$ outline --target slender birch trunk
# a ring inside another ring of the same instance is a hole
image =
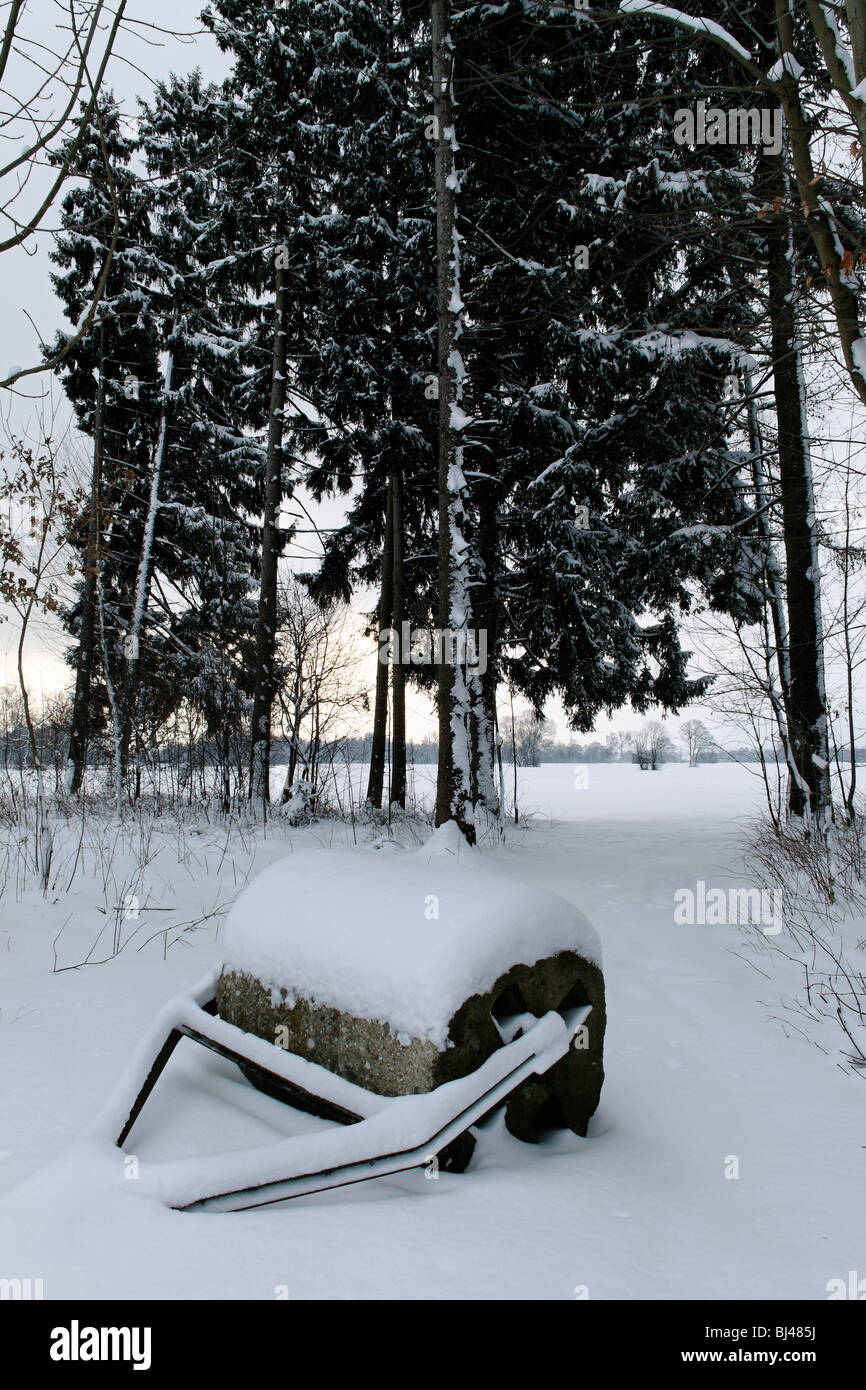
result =
[[[144,621],[150,590],[153,566],[153,546],[160,504],[160,491],[166,456],[173,375],[175,358],[173,346],[168,352],[157,442],[154,457],[147,511],[137,572],[133,610],[125,643],[125,668],[119,702],[122,728],[121,745],[121,777],[125,776],[139,684],[139,662]],[[172,324],[172,335],[177,323],[176,318]]]

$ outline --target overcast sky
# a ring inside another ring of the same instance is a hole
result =
[[[106,86],[113,88],[125,112],[135,115],[137,97],[149,98],[155,81],[167,78],[173,70],[182,74],[198,66],[207,80],[218,80],[228,72],[229,62],[209,34],[203,31],[198,17],[204,7],[200,0],[129,0],[127,11],[132,21],[119,37],[106,74]],[[16,248],[3,254],[0,275],[0,320],[4,326],[0,366],[4,376],[11,365],[30,365],[38,358],[39,338],[50,342],[57,328],[66,325],[48,277],[52,267],[48,257],[51,239],[47,233],[28,243],[28,249]],[[56,47],[55,4],[32,0],[28,36]],[[33,90],[33,77],[19,66],[8,85],[22,98]],[[135,24],[140,19],[151,25],[172,25],[173,34]],[[56,215],[45,219],[48,229],[57,225]],[[31,396],[37,388],[22,383],[22,390]],[[19,399],[18,412],[27,409]]]
[[[208,80],[218,80],[228,71],[229,61],[200,23],[203,0],[128,0],[126,13],[129,19],[118,39],[106,73],[105,86],[113,88],[124,110],[132,116],[137,112],[136,97],[149,98],[154,82],[168,77],[172,71],[187,72],[198,65]],[[5,377],[13,366],[29,366],[39,360],[40,341],[50,342],[59,327],[68,327],[49,278],[53,268],[48,256],[59,207],[43,220],[46,231],[29,241],[26,248],[9,249],[0,259],[0,322],[4,326],[0,348],[0,373]],[[65,642],[56,624],[37,625],[28,644],[28,672],[37,688],[51,689],[68,682],[70,673],[60,657]],[[58,385],[41,376],[23,381],[15,392],[3,391],[0,406],[7,429],[20,436],[31,431],[39,398],[50,384],[62,421],[69,420],[69,411]],[[65,8],[54,0],[28,0],[23,31],[31,54],[39,53],[38,44],[57,49],[57,23]],[[9,621],[0,628],[0,684],[14,682],[16,633]],[[35,90],[32,66],[20,61],[7,74],[3,93],[25,99]],[[44,171],[29,185],[26,209],[36,208],[39,189],[48,187]]]

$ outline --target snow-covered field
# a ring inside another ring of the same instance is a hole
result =
[[[210,1298],[827,1299],[827,1283],[866,1269],[866,1087],[783,1023],[778,999],[786,981],[744,945],[762,929],[675,923],[675,892],[748,885],[739,860],[744,820],[761,807],[755,775],[730,764],[642,773],[630,765],[547,766],[523,773],[522,811],[534,813],[531,827],[512,829],[507,847],[488,851],[504,884],[545,886],[570,899],[596,926],[603,944],[609,1015],[602,1100],[585,1141],[564,1133],[534,1148],[512,1139],[497,1120],[484,1132],[468,1172],[427,1180],[424,1170],[231,1216],[173,1212],[152,1201],[124,1171],[122,1154],[82,1135],[162,1003],[220,960],[220,924],[248,878],[299,846],[316,851],[327,876],[329,846],[354,844],[352,829],[328,821],[302,831],[276,825],[265,834],[203,825],[152,833],[140,879],[133,870],[142,836],[110,850],[118,828],[90,823],[72,889],[49,895],[9,883],[0,916],[0,1277],[43,1279],[46,1298]],[[229,1150],[326,1126],[254,1091],[230,1063],[183,1042],[129,1141],[143,1168],[148,1160]],[[66,969],[85,959],[100,928],[108,926],[91,960],[111,954],[117,899],[138,899],[138,914],[118,921],[125,948],[107,962]],[[71,866],[78,832],[71,826],[56,859]],[[409,846],[424,832],[403,826],[396,837]],[[371,827],[357,827],[358,842],[375,839]]]

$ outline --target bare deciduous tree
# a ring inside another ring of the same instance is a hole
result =
[[[704,724],[697,720],[690,720],[683,723],[680,729],[680,734],[687,747],[690,767],[697,767],[701,753],[709,752],[714,746],[714,740]]]
[[[281,800],[282,807],[291,807],[289,817],[302,819],[314,811],[319,787],[322,752],[328,743],[344,732],[347,717],[368,707],[368,695],[359,671],[362,655],[351,646],[350,613],[346,605],[336,601],[320,607],[295,575],[280,583],[278,596],[277,663],[277,697],[282,734],[289,744],[289,759]]]
[[[33,847],[34,864],[46,891],[52,855],[52,839],[44,787],[42,753],[36,731],[24,669],[24,654],[29,626],[35,614],[57,612],[59,573],[70,527],[80,507],[80,498],[69,496],[51,439],[46,436],[38,450],[15,438],[4,461],[5,475],[0,483],[0,502],[6,505],[0,513],[0,596],[18,617],[16,663],[23,717],[27,733],[30,761],[36,775],[36,815]]]
[[[606,738],[606,745],[610,749],[612,761],[622,761],[626,753],[634,746],[635,734],[631,731],[611,731]]]
[[[106,0],[73,0],[55,6],[57,13],[53,26],[40,22],[37,33],[28,31],[25,0],[9,0],[0,51],[0,83],[8,96],[0,118],[0,131],[9,154],[0,168],[0,253],[29,244],[44,227],[73,169],[81,142],[94,119],[104,76],[125,12],[126,0],[118,0],[113,9]],[[78,333],[51,362],[14,370],[0,380],[0,386],[10,386],[20,378],[52,368],[89,327],[104,287],[111,258],[110,249],[91,300],[81,317]],[[46,187],[40,171],[46,165],[51,169]]]
[[[538,767],[540,763],[540,756],[545,746],[551,739],[551,723],[545,716],[539,718],[529,710],[506,721],[505,730],[506,747],[512,746],[516,753],[517,764],[522,767]]]
[[[672,750],[672,743],[661,722],[656,720],[648,720],[636,734],[634,744],[634,757],[642,770],[656,770],[660,767]]]

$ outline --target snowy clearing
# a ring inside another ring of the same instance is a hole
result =
[[[564,896],[589,918],[602,940],[609,1013],[603,1096],[586,1141],[565,1132],[534,1148],[509,1137],[499,1117],[487,1125],[467,1173],[429,1180],[423,1170],[256,1211],[227,1215],[174,1212],[142,1192],[120,1153],[85,1132],[163,1003],[221,960],[221,922],[245,881],[297,847],[319,856],[327,876],[332,846],[352,846],[352,829],[326,821],[303,831],[276,826],[253,841],[211,825],[155,835],[139,895],[147,925],[132,945],[104,964],[53,972],[55,937],[59,966],[83,960],[105,918],[105,885],[96,870],[48,903],[33,889],[3,899],[0,935],[0,1050],[3,1072],[0,1147],[0,1274],[44,1279],[45,1297],[266,1299],[443,1298],[597,1299],[827,1299],[827,1282],[866,1267],[866,1224],[862,1200],[866,1146],[863,1081],[779,1022],[782,978],[742,948],[752,928],[674,924],[674,893],[702,881],[723,889],[744,883],[739,859],[744,818],[760,809],[760,784],[748,770],[731,765],[669,766],[650,774],[626,764],[581,769],[553,764],[523,773],[522,805],[535,813],[532,827],[512,830],[507,848],[489,851],[504,887],[541,886]],[[231,1064],[183,1041],[126,1146],[142,1163],[229,1151],[330,1127],[256,1092]],[[383,843],[384,833],[358,827],[358,844]],[[395,835],[410,848],[418,838],[401,825]],[[382,852],[383,880],[397,852]],[[208,917],[192,932],[181,924]]]

